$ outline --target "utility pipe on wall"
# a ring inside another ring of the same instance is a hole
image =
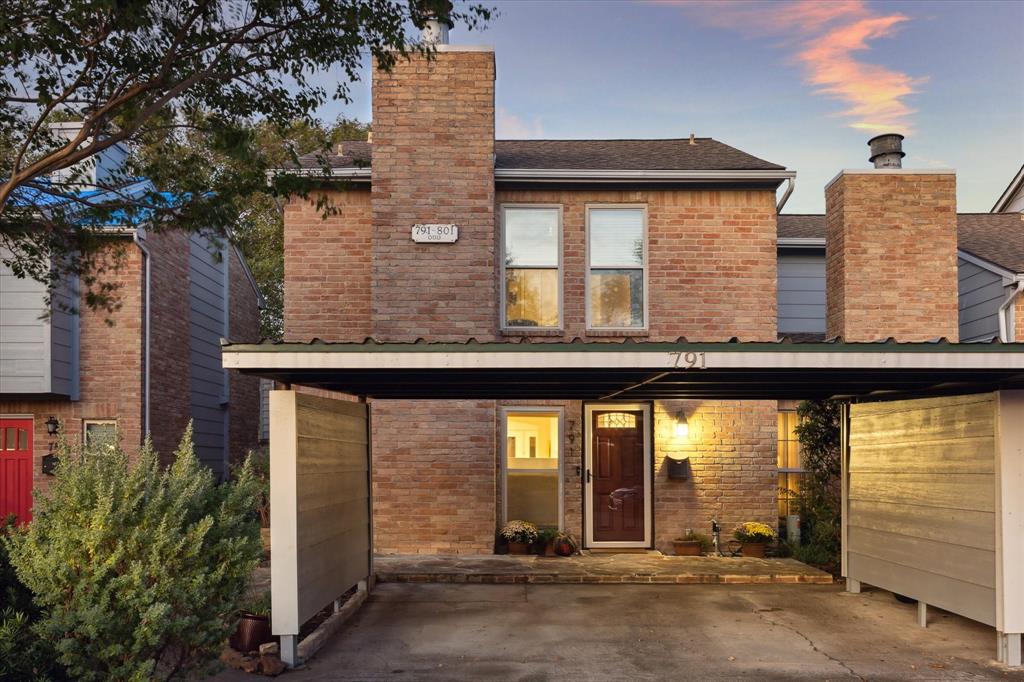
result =
[[[1024,291],[1024,276],[1018,274],[1015,279],[1016,285],[1005,301],[1000,306],[998,312],[999,336],[1001,342],[1008,343],[1015,340],[1011,338],[1013,331],[1010,327],[1009,322],[1010,312],[1015,301]]]
[[[144,238],[139,235],[141,229],[136,229],[133,233],[133,240],[138,246],[144,258],[144,265],[145,273],[144,277],[145,285],[144,314],[144,358],[143,362],[144,382],[143,401],[144,399],[142,432],[144,437],[148,435],[150,427],[150,344],[151,296],[151,254],[143,242]]]

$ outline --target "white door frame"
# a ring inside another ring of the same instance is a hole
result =
[[[653,517],[652,437],[653,431],[651,421],[652,416],[651,405],[647,403],[591,403],[584,406],[584,515],[585,519],[584,538],[584,547],[603,548],[648,548],[652,545]],[[644,416],[644,427],[642,433],[644,445],[644,537],[642,541],[611,541],[595,542],[593,534],[593,483],[585,473],[592,470],[593,454],[592,449],[593,411],[605,411],[609,409],[619,410],[642,411]]]

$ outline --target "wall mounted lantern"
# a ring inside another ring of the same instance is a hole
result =
[[[58,431],[60,426],[60,422],[54,416],[50,416],[45,423],[47,429],[47,433],[50,437],[56,435]]]
[[[689,435],[689,425],[684,411],[680,411],[677,416],[675,427],[675,436],[682,438],[687,438]]]

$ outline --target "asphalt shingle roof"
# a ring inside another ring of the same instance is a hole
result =
[[[962,250],[1016,273],[1024,273],[1024,213],[963,213],[957,215],[958,233],[958,246]],[[825,216],[821,214],[783,214],[778,216],[778,237],[783,238],[825,238]]]
[[[773,164],[711,138],[696,138],[693,145],[688,138],[675,139],[569,140],[495,140],[496,168],[599,170],[783,170],[784,166]],[[366,167],[372,155],[372,145],[365,141],[341,142],[343,154],[331,153],[326,156],[331,168]],[[318,168],[322,162],[315,153],[300,157],[300,168]]]

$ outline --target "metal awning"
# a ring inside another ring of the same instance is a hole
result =
[[[282,382],[375,398],[398,399],[609,399],[632,400],[663,399],[735,399],[886,398],[1024,388],[1024,344],[924,342],[915,343],[879,342],[739,342],[693,343],[682,340],[674,342],[545,342],[381,343],[371,340],[360,343],[327,343],[316,340],[308,343],[222,343],[224,367]]]

